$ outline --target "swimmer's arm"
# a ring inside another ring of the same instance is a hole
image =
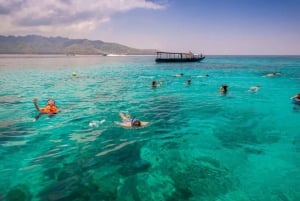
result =
[[[37,98],[34,98],[33,101],[35,107],[37,111],[41,111],[41,110],[38,105],[37,102]]]
[[[292,97],[289,99],[294,99],[298,96],[296,95]]]
[[[128,115],[126,115],[121,112],[120,111],[119,115],[122,120],[130,120],[130,116]]]
[[[147,126],[149,123],[150,122],[141,122],[141,126]]]
[[[118,125],[124,127],[131,127],[131,123],[129,122],[114,122]]]

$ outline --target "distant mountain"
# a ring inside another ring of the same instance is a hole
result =
[[[46,37],[35,35],[29,35],[27,36],[0,36],[0,54],[66,54],[99,55],[115,54],[130,55],[138,55],[155,54],[156,50],[150,49],[137,49],[122,45],[121,44],[104,42],[100,40],[95,40],[95,41],[84,39],[71,39],[60,37]]]

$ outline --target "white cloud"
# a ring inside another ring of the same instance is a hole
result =
[[[2,22],[2,29],[0,30],[0,34],[6,34],[4,35],[12,34],[16,35],[33,34],[72,36],[74,32],[78,32],[83,31],[88,32],[93,30],[98,26],[109,21],[111,16],[117,13],[129,11],[135,9],[164,9],[164,4],[159,3],[147,0],[49,0],[45,1],[35,0],[0,0],[0,15]]]

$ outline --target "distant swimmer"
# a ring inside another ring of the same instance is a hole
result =
[[[281,72],[272,72],[267,74],[264,76],[269,77],[280,76],[281,74]]]
[[[185,74],[181,73],[180,74],[176,74],[172,76],[174,77],[181,77]]]
[[[154,88],[162,86],[162,82],[160,82],[153,80],[151,84],[151,87]]]
[[[123,122],[116,122],[116,124],[121,126],[130,128],[131,127],[143,127],[148,125],[150,123],[148,122],[143,122],[135,118],[132,118],[129,114],[125,114],[121,112],[120,111],[119,115],[122,121]]]
[[[209,77],[209,75],[207,74],[205,75],[199,75],[195,77],[202,78]]]
[[[59,110],[55,104],[55,101],[52,99],[48,99],[47,104],[44,108],[40,108],[37,103],[37,99],[36,97],[33,101],[35,107],[38,112],[39,110],[39,114],[36,117],[37,120],[42,114],[48,114],[50,116],[58,113],[59,111]]]
[[[228,86],[226,85],[222,85],[220,88],[220,93],[223,94],[227,94],[228,90]]]
[[[268,77],[272,77],[277,75],[273,72],[271,73],[269,73],[264,76]]]
[[[258,84],[257,86],[253,86],[249,88],[249,91],[253,92],[257,92],[260,88],[260,86]]]
[[[296,94],[296,95],[291,97],[290,99],[292,100],[294,104],[300,105],[300,93]]]
[[[157,81],[154,80],[154,82],[153,80],[151,85],[153,88],[157,87]]]
[[[188,79],[186,82],[186,86],[192,85],[191,84],[191,79]]]

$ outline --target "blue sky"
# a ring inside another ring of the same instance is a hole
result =
[[[190,51],[206,54],[295,54],[300,55],[300,0],[151,0],[87,0],[83,1],[77,0],[53,0],[49,1],[27,0],[0,0],[0,14],[2,22],[1,35],[18,35],[37,34],[47,36],[62,36],[72,38],[85,38],[93,40],[102,40],[108,42],[115,42],[137,48],[148,48],[166,51]]]

